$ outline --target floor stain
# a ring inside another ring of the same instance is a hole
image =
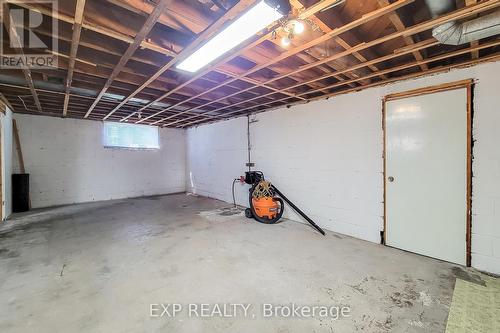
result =
[[[3,259],[9,259],[19,257],[19,252],[3,248],[0,248],[0,258]]]
[[[453,267],[452,270],[453,275],[457,278],[473,283],[483,286],[486,286],[486,282],[482,280],[481,276],[478,274],[470,273],[466,271],[459,267]]]

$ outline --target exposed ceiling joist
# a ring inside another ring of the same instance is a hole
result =
[[[394,27],[399,31],[403,31],[406,27],[405,25],[397,13],[398,12],[394,12],[389,15],[389,19],[390,19]],[[406,45],[411,45],[415,44],[413,37],[409,36],[403,36],[404,42],[405,40]],[[424,58],[421,52],[416,50],[413,54],[413,55],[417,61],[422,61]],[[380,6],[387,6],[390,2],[387,0],[377,0]],[[423,64],[419,66],[423,71],[428,70],[428,66],[425,64]]]
[[[171,94],[183,88],[207,74],[222,64],[232,60],[246,51],[255,47],[267,40],[273,37],[273,30],[279,26],[277,25],[270,28],[268,32],[243,46],[238,50],[224,57],[219,61],[214,64],[210,65],[192,78],[178,86],[178,87],[166,93],[156,100],[140,109],[144,110],[155,102],[157,102],[167,97]],[[321,0],[314,6],[314,10],[307,10],[307,14],[303,14],[303,19],[331,5],[338,0]],[[185,102],[180,102],[164,109],[138,121],[138,123],[148,120],[183,104]],[[212,91],[237,80],[236,77],[243,78],[240,76],[235,76],[222,85],[217,85],[215,89],[209,90]],[[192,99],[199,98],[207,92],[204,92],[184,101],[187,102]]]
[[[303,104],[313,101],[325,99],[344,94],[361,91],[373,87],[385,85],[399,81],[406,80],[448,71],[455,68],[467,67],[473,65],[484,62],[499,61],[500,59],[500,52],[478,59],[460,62],[449,65],[436,67],[425,72],[420,71],[415,73],[405,75],[374,82],[370,84],[338,91],[330,94],[316,97],[310,99],[306,102],[302,101],[284,104],[287,106],[291,106]],[[283,105],[271,106],[261,109],[254,106],[249,108],[237,110],[228,113],[216,120],[206,121],[208,120],[197,120],[188,122],[178,126],[182,128],[194,126],[230,118],[243,114],[268,111],[283,107]],[[274,103],[288,100],[288,97],[272,102]],[[263,106],[267,106],[273,103],[269,103],[267,104],[263,104]]]
[[[1,5],[3,5],[2,12],[6,17],[2,17],[2,20],[11,40],[11,44],[14,45],[13,49],[19,56],[24,57],[24,53],[22,49],[22,44],[19,36],[15,28],[11,26],[10,22],[14,22],[12,16],[9,10],[8,3],[6,2]],[[35,89],[31,72],[29,68],[23,67],[22,71],[35,103],[36,107],[39,112],[42,112],[42,107]]]
[[[254,67],[235,78],[224,82],[217,86],[206,91],[205,94],[221,87],[238,79],[238,78],[247,76],[293,55],[330,39],[357,27],[369,21],[382,16],[414,1],[415,0],[399,0],[391,5],[374,11],[341,27],[334,29],[322,36],[312,40],[302,45],[284,52],[279,56],[263,64]],[[172,118],[169,116],[153,123],[153,124],[157,124]],[[320,63],[323,64],[333,60],[332,59],[328,61],[323,60],[315,63],[316,64]],[[276,79],[272,79],[265,82],[267,84]],[[283,76],[283,78],[295,73],[290,73]],[[315,65],[308,68],[316,67]]]
[[[43,25],[32,30],[43,39],[58,38],[59,50],[47,51],[59,57],[57,69],[2,70],[0,89],[17,112],[40,112],[42,105],[44,115],[84,118],[95,120],[123,121],[173,127],[187,127],[255,112],[260,112],[281,106],[298,104],[342,93],[360,90],[385,82],[394,82],[416,72],[430,75],[437,68],[453,68],[468,55],[478,63],[491,58],[500,48],[491,38],[473,42],[467,48],[439,45],[434,38],[428,39],[430,29],[446,22],[471,18],[500,7],[500,0],[468,0],[457,3],[458,10],[431,19],[423,1],[388,0],[310,1],[290,0],[293,8],[290,16],[272,25],[195,74],[188,74],[175,68],[176,64],[223,28],[226,23],[248,9],[256,0],[239,1],[240,10],[232,16],[235,7],[226,12],[207,0],[177,1],[159,14],[154,24],[144,33],[144,22],[154,15],[157,1],[147,4],[140,0],[95,0],[90,1],[74,0],[59,7],[60,12],[51,12],[40,3],[19,3],[20,6],[41,12],[59,21],[59,31],[56,37]],[[293,39],[290,47],[283,47],[277,37],[283,36],[286,19],[305,20],[310,28]],[[418,13],[413,21],[404,14],[410,11]],[[26,98],[28,90],[35,97]]]
[[[319,27],[324,33],[328,33],[332,31],[332,29],[315,15],[311,15],[310,17]],[[302,5],[299,0],[291,0],[291,3],[299,9],[299,18],[303,18],[304,14],[310,11],[304,9]],[[334,41],[344,49],[347,50],[351,48],[351,45],[345,40],[339,36],[334,37]],[[358,52],[354,52],[353,55],[355,58],[362,62],[366,62],[368,60]],[[368,67],[373,71],[378,71],[379,69],[375,66]],[[336,68],[337,70],[342,68]]]
[[[85,6],[85,0],[77,0],[75,12],[75,16],[73,28],[73,32],[71,44],[70,57],[69,61],[67,77],[66,82],[66,89],[64,102],[63,109],[63,117],[67,116],[68,105],[70,96],[69,95],[73,78],[74,67],[75,65],[75,61],[80,40],[83,19],[83,15]]]
[[[477,3],[477,0],[465,0],[465,5],[468,6],[473,5]],[[473,51],[471,54],[472,59],[478,59],[479,57],[479,51]],[[475,41],[471,43],[471,46],[477,46],[479,43],[479,41]]]
[[[103,119],[105,120],[136,95],[176,63],[186,57],[197,47],[204,41],[209,38],[229,20],[231,20],[242,12],[250,5],[256,1],[254,0],[243,0],[238,3],[212,25],[201,33],[198,37],[157,71],[154,75],[124,99],[120,104],[108,113]]]
[[[354,48],[349,51],[346,51],[333,56],[329,59],[325,59],[315,64],[311,64],[300,69],[296,70],[297,71],[306,70],[309,66],[313,67],[325,61],[337,59],[337,58],[346,56],[355,50],[362,50],[402,36],[410,36],[433,28],[444,23],[472,16],[499,6],[500,5],[499,1],[490,1],[475,5],[473,8],[468,7],[462,8],[442,16],[405,29],[377,39],[367,43],[363,43]],[[155,122],[152,124],[160,124],[167,120],[173,118],[170,116]],[[417,65],[425,64],[429,63],[426,61],[417,61]],[[482,48],[472,48],[471,51],[477,51]],[[333,75],[339,74],[340,72],[328,74]],[[212,111],[215,112],[220,112],[222,109]],[[276,80],[281,79],[278,77],[271,80]],[[441,57],[438,59],[445,59],[446,57]],[[289,98],[284,98],[280,100],[286,100]],[[169,123],[165,125],[170,125],[173,123]],[[334,86],[337,87],[341,85],[341,84]],[[305,94],[312,93],[310,91]],[[385,58],[384,61],[389,59]]]
[[[128,47],[120,59],[118,63],[114,68],[111,74],[97,96],[95,100],[90,107],[83,118],[87,118],[95,107],[99,102],[106,92],[111,84],[123,69],[134,53],[144,40],[154,26],[160,16],[164,11],[167,7],[171,0],[161,0],[156,6],[152,12],[148,17],[141,29],[137,34],[134,39],[134,40]]]

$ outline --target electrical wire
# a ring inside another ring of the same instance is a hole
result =
[[[24,106],[25,110],[27,111],[28,110],[24,101],[21,97],[22,96],[17,96],[21,101]]]

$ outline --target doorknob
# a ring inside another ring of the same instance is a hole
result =
[[[388,179],[389,182],[393,182],[394,181],[394,177],[393,176],[389,176]]]

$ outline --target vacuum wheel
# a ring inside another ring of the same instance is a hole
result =
[[[245,211],[245,216],[248,218],[253,218],[253,216],[252,212],[250,208],[246,208]]]

